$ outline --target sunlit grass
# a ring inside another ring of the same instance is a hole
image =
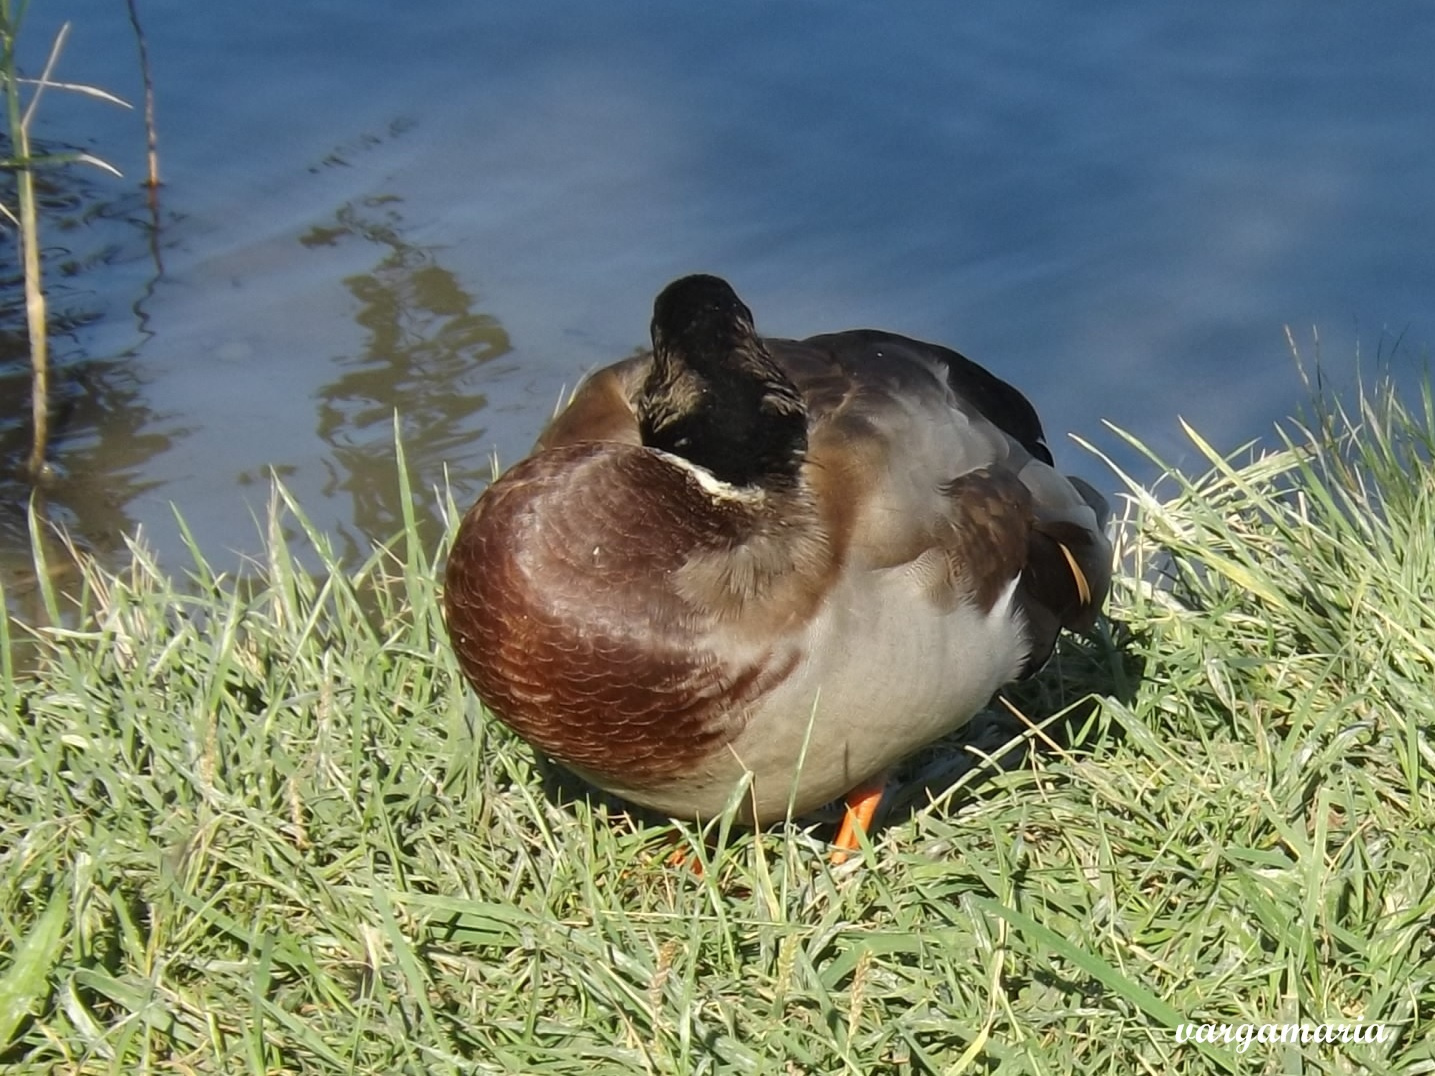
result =
[[[1193,439],[1211,466],[1201,478],[1168,477],[1154,495],[1133,488],[1110,630],[1070,646],[1016,704],[1036,720],[1098,688],[1101,701],[1024,734],[1033,748],[1006,769],[978,766],[945,796],[877,833],[871,853],[833,870],[816,831],[733,832],[713,850],[686,832],[705,873],[666,866],[665,828],[559,795],[528,749],[477,712],[445,647],[436,586],[443,555],[400,536],[360,565],[342,565],[281,489],[270,512],[267,560],[244,579],[217,573],[198,548],[179,577],[160,570],[142,551],[117,575],[90,568],[80,610],[46,594],[64,629],[0,622],[4,711],[0,732],[0,1063],[17,1072],[1044,1072],[1435,1072],[1435,604],[1435,418],[1428,393],[1413,414],[1384,391],[1293,431],[1287,448],[1234,464]],[[1178,1046],[1173,1023],[1385,1021],[1390,1037],[1378,1046]],[[14,641],[39,635],[38,673],[9,665]]]

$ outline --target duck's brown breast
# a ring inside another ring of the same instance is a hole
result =
[[[748,703],[771,685],[764,653],[720,660],[704,643],[711,625],[704,613],[674,593],[673,576],[694,554],[737,542],[744,525],[742,506],[716,507],[692,476],[647,448],[590,441],[546,450],[515,466],[487,491],[464,520],[449,559],[444,599],[449,632],[462,669],[485,705],[520,735],[554,757],[603,779],[653,780],[685,772],[722,747],[739,731]]]

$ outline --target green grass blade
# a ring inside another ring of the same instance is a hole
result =
[[[68,914],[67,893],[59,892],[53,896],[44,911],[15,949],[9,967],[0,978],[0,1050],[9,1044],[16,1030],[38,1000],[45,996],[51,988],[50,976],[66,942],[65,928]]]

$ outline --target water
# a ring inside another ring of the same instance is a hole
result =
[[[1218,2],[1186,7],[1125,2],[1088,10],[1050,1],[989,7],[749,0],[725,4],[432,1],[405,14],[378,0],[204,5],[140,0],[155,82],[162,178],[157,231],[137,185],[144,171],[141,117],[53,91],[41,105],[38,137],[91,150],[125,170],[122,182],[71,167],[56,181],[46,227],[52,303],[67,320],[56,340],[61,411],[47,512],[104,556],[140,526],[165,560],[181,555],[173,504],[220,565],[257,550],[269,472],[280,472],[318,523],[356,551],[397,526],[391,426],[396,408],[419,489],[452,478],[461,501],[477,494],[492,452],[511,462],[578,374],[643,344],[653,295],[671,277],[700,269],[728,276],[769,334],[800,335],[857,325],[887,328],[953,345],[1025,389],[1058,443],[1072,430],[1117,451],[1101,421],[1114,420],[1177,462],[1195,462],[1175,420],[1182,415],[1223,449],[1263,435],[1303,399],[1283,327],[1338,381],[1350,382],[1357,354],[1409,378],[1429,351],[1435,259],[1435,10],[1418,0],[1372,6]],[[59,74],[141,100],[134,42],[123,5],[45,0],[32,8],[21,51],[33,72],[59,19],[74,22]],[[0,442],[7,466],[24,455],[25,356],[12,339],[0,367]],[[24,486],[7,479],[0,489],[0,546],[12,554],[24,544]],[[1059,443],[1062,462],[1108,489],[1115,484],[1099,462]],[[17,326],[7,284],[3,328]]]

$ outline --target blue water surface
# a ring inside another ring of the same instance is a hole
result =
[[[1197,465],[1178,416],[1224,450],[1264,436],[1304,398],[1285,330],[1335,384],[1350,384],[1358,361],[1412,379],[1429,352],[1435,261],[1435,8],[1416,0],[1368,5],[1215,1],[1196,5],[1020,3],[674,2],[254,2],[243,4],[139,3],[153,71],[163,186],[154,250],[136,183],[144,169],[141,116],[58,93],[42,108],[41,136],[84,146],[124,169],[126,179],[86,181],[122,208],[51,234],[69,252],[103,251],[60,294],[88,317],[59,348],[66,371],[110,359],[134,381],[123,435],[105,432],[120,407],[73,419],[56,457],[111,491],[114,511],[98,516],[76,494],[68,522],[99,546],[108,531],[143,525],[164,555],[178,543],[169,505],[178,505],[206,549],[255,550],[270,468],[278,468],[320,525],[359,543],[394,523],[390,414],[398,408],[421,488],[451,475],[461,500],[476,494],[494,451],[506,462],[524,451],[561,392],[582,372],[643,345],[653,295],[670,277],[701,269],[729,277],[770,335],[800,335],[853,326],[883,327],[953,345],[1022,387],[1039,407],[1063,463],[1111,490],[1116,479],[1064,435],[1074,431],[1141,470],[1103,421],[1128,428],[1178,465]],[[36,3],[24,38],[32,66],[58,20],[73,21],[62,73],[141,100],[133,35],[122,4]]]

